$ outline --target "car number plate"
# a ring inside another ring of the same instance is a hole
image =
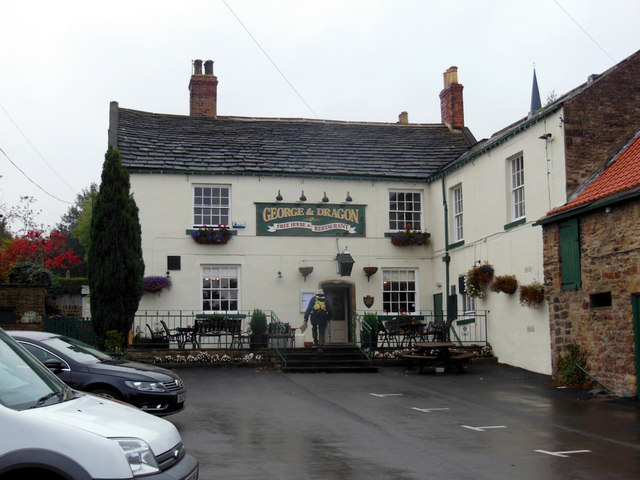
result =
[[[179,403],[183,403],[185,399],[185,394],[180,394],[178,395],[177,396],[177,402]]]

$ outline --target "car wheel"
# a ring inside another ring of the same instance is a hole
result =
[[[113,389],[101,387],[91,390],[91,393],[107,398],[121,401],[122,397],[119,392]]]

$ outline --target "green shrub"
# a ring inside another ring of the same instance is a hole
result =
[[[587,380],[587,377],[583,370],[578,367],[578,365],[584,367],[585,363],[585,354],[577,343],[572,343],[568,345],[564,354],[558,354],[557,359],[557,380],[561,385],[576,386],[581,386],[585,384]]]
[[[105,347],[108,352],[112,352],[119,353],[123,351],[124,338],[122,334],[116,330],[110,330],[106,332]]]
[[[251,318],[250,323],[251,333],[255,335],[265,334],[267,330],[267,318],[265,313],[259,309],[254,309]]]

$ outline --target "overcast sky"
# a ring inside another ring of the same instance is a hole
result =
[[[448,1],[262,0],[100,1],[2,0],[0,12],[0,204],[15,205],[22,194],[36,197],[40,223],[55,226],[82,189],[99,182],[107,143],[109,101],[118,101],[123,108],[182,115],[188,115],[188,85],[194,59],[214,60],[214,72],[218,78],[218,115],[312,118],[396,123],[400,112],[407,111],[411,123],[440,123],[439,93],[443,87],[443,73],[450,65],[458,66],[458,80],[464,87],[465,123],[479,140],[525,116],[529,110],[534,63],[543,104],[550,93],[562,94],[585,82],[589,74],[602,72],[640,49],[640,3],[636,0],[468,0]]]

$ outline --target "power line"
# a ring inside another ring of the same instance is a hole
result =
[[[30,182],[47,195],[61,202],[72,205],[74,203],[61,199],[50,193],[43,188],[29,177],[7,154],[0,146],[0,151],[18,171],[24,175]]]
[[[554,3],[576,24],[588,37],[605,55],[609,57],[609,58],[614,64],[616,61],[597,41],[577,22],[569,13],[566,9],[561,6],[558,0],[554,0]]]
[[[238,16],[229,5],[226,0],[223,0],[223,2],[251,38],[271,63],[274,67],[280,74],[290,87],[316,118],[319,118],[315,112],[280,69],[263,48],[257,40],[251,33]]]
[[[44,157],[33,144],[20,128],[2,104],[0,102],[0,107],[15,127],[20,133],[27,142],[44,162],[51,170],[71,191],[75,193],[74,189],[60,176],[57,172],[47,161]]]

